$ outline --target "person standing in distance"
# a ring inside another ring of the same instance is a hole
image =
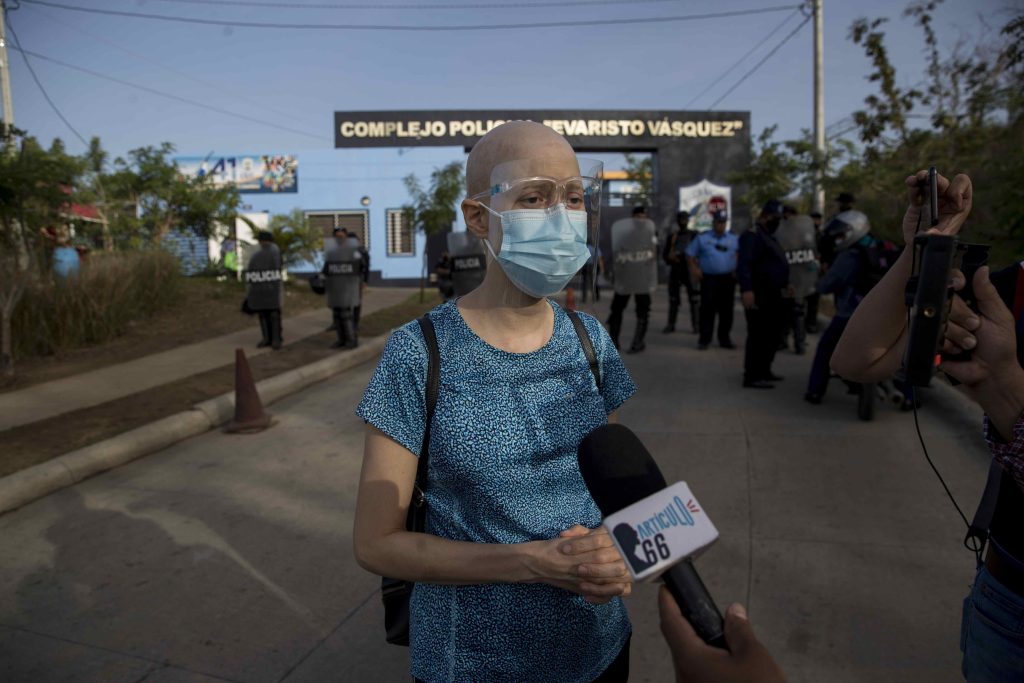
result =
[[[686,251],[693,279],[701,286],[700,319],[698,349],[705,350],[710,346],[716,315],[718,319],[718,340],[721,347],[727,349],[736,348],[730,337],[733,319],[734,296],[736,284],[735,275],[739,242],[737,236],[727,231],[728,215],[726,211],[719,209],[712,214],[712,230],[701,233],[692,240]]]
[[[822,294],[833,294],[835,298],[835,313],[820,339],[816,351],[804,398],[809,404],[820,404],[827,390],[830,378],[830,360],[845,329],[860,302],[884,273],[884,269],[872,278],[871,263],[880,259],[869,254],[881,254],[883,243],[872,234],[869,219],[862,212],[850,210],[839,214],[831,220],[824,230],[833,245],[832,250],[835,255],[832,266],[817,285],[818,292]]]
[[[335,229],[336,245],[328,252],[322,272],[326,279],[327,304],[332,310],[334,326],[337,331],[337,340],[332,344],[332,348],[355,348],[358,344],[357,332],[354,319],[354,309],[361,303],[361,287],[362,255],[353,239],[342,235],[344,229]]]
[[[806,351],[806,299],[815,292],[820,270],[817,252],[817,236],[811,217],[791,214],[784,219],[777,232],[776,236],[785,253],[790,269],[790,283],[793,289],[792,296],[786,299],[789,306],[789,317],[784,326],[783,345],[791,329],[794,337],[794,352],[798,355],[803,355]]]
[[[817,319],[820,296],[816,290],[806,297],[805,329],[808,334],[816,334],[819,330]],[[813,211],[810,214],[814,226],[816,238],[816,252],[818,255],[818,278],[824,273],[824,265],[821,258],[822,220],[822,214],[818,211]]]
[[[361,306],[362,290],[368,286],[368,281],[370,270],[370,256],[368,251],[364,245],[362,245],[358,235],[355,231],[347,232],[347,238],[354,246],[358,251],[360,255],[360,290],[359,301],[355,306],[353,310],[353,321],[356,337],[358,337],[358,333],[361,314]]]
[[[774,236],[781,222],[783,205],[776,200],[769,200],[763,207],[755,227],[740,237],[737,272],[748,329],[745,351],[743,388],[774,389],[772,382],[783,379],[772,373],[771,366],[777,351],[786,317],[785,297],[791,290],[789,283],[789,266],[782,248]]]
[[[273,235],[267,231],[260,231],[257,236],[259,248],[250,258],[246,268],[245,277],[247,288],[247,300],[249,308],[259,314],[262,340],[256,345],[260,348],[269,346],[278,351],[283,345],[281,313],[283,295],[282,276],[282,264],[280,252],[273,240]]]
[[[681,303],[680,294],[681,287],[685,287],[689,304],[692,332],[697,333],[698,327],[699,287],[691,276],[686,250],[697,233],[688,227],[690,215],[686,210],[677,213],[677,229],[669,236],[663,251],[663,258],[670,268],[668,291],[669,295],[669,303],[668,322],[662,333],[670,333],[675,331],[678,312]]]
[[[615,292],[608,321],[610,336],[618,350],[623,314],[631,295],[635,296],[636,328],[628,353],[636,353],[645,350],[644,340],[648,326],[651,295],[657,286],[657,273],[656,254],[657,240],[655,224],[647,217],[646,207],[638,206],[633,209],[632,218],[617,220],[612,227],[613,283]]]

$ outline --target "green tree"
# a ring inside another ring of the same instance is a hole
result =
[[[417,177],[413,174],[406,176],[403,180],[412,202],[403,206],[404,219],[417,231],[429,236],[451,230],[457,216],[457,207],[464,191],[464,176],[462,162],[454,161],[440,168],[435,168],[431,175],[429,188],[425,190]],[[421,278],[420,297],[423,301],[428,267],[425,253]]]
[[[801,167],[800,160],[785,143],[773,139],[777,126],[771,126],[764,129],[757,138],[750,165],[741,171],[735,172],[728,176],[729,182],[745,188],[740,197],[742,203],[754,209],[770,199],[780,199],[789,195],[797,187],[796,178],[810,171],[805,167]]]
[[[112,209],[116,211],[116,206],[112,207],[106,191],[106,186],[109,181],[107,169],[108,155],[97,136],[90,139],[89,146],[82,158],[84,172],[77,190],[77,194],[81,202],[95,207],[99,216],[102,243],[104,251],[114,251],[114,241],[111,225],[110,214]]]
[[[8,378],[14,374],[13,342],[11,321],[15,310],[27,287],[34,281],[48,276],[45,257],[50,245],[45,242],[44,229],[63,230],[69,204],[75,199],[73,193],[83,169],[81,160],[68,154],[60,140],[54,140],[49,149],[44,149],[33,136],[15,135],[0,154],[0,373]]]
[[[150,243],[158,244],[170,229],[189,230],[198,235],[206,237],[212,236],[219,224],[232,224],[241,202],[237,188],[227,185],[216,187],[211,176],[192,178],[182,175],[171,157],[175,146],[166,142],[157,147],[149,146],[131,150],[125,158],[117,158],[114,163],[115,171],[110,185],[115,188],[120,202],[135,209],[134,215],[139,218],[123,220],[119,225],[126,232],[120,237],[133,245]]]
[[[275,214],[270,217],[268,229],[273,235],[275,243],[281,252],[283,262],[287,267],[304,262],[319,264],[322,260],[323,244],[323,235],[319,229],[311,227],[303,209],[296,207],[286,214]]]
[[[864,108],[853,114],[855,140],[842,138],[831,140],[827,156],[817,159],[806,130],[800,139],[781,142],[772,141],[773,127],[760,133],[751,166],[730,179],[747,187],[743,200],[753,205],[771,196],[808,196],[808,179],[818,163],[823,167],[826,193],[850,190],[858,196],[857,208],[867,214],[876,232],[899,240],[899,225],[906,202],[903,182],[909,173],[933,165],[946,175],[967,172],[975,183],[974,209],[964,239],[993,244],[991,263],[998,266],[1024,256],[1024,156],[1017,151],[1024,148],[1024,15],[1018,15],[994,34],[984,33],[951,49],[940,49],[931,17],[942,0],[924,0],[910,4],[905,12],[922,30],[926,67],[919,84],[903,88],[887,51],[883,20],[858,19],[851,26],[850,39],[862,48],[870,66],[867,77],[878,88],[864,99]],[[930,124],[924,127],[913,124],[918,121]]]
[[[624,160],[626,179],[639,185],[641,195],[644,201],[649,203],[654,194],[653,181],[653,165],[652,158],[649,154],[641,157],[628,153],[624,153]]]

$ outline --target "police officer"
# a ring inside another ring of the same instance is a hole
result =
[[[454,297],[454,289],[452,281],[452,259],[450,254],[446,248],[442,253],[440,258],[433,269],[437,280],[438,290],[446,302]]]
[[[789,266],[782,248],[774,236],[782,220],[782,204],[776,200],[769,200],[763,207],[755,227],[740,236],[737,272],[748,329],[745,352],[743,388],[774,389],[772,382],[783,379],[772,373],[771,368],[786,319],[786,309],[784,298],[791,289],[789,285]]]
[[[361,290],[363,257],[357,241],[353,236],[341,237],[340,230],[335,232],[337,239],[336,245],[328,252],[322,272],[326,279],[327,306],[332,309],[334,324],[337,334],[337,340],[332,344],[332,348],[355,348],[358,344],[358,325],[355,315],[355,310],[361,303]]]
[[[461,297],[476,289],[482,282],[486,273],[486,260],[482,245],[480,240],[467,232],[452,232],[447,235],[448,250],[451,256],[451,270],[450,274],[454,296]]]
[[[361,297],[362,289],[368,285],[368,281],[370,270],[370,256],[368,250],[361,243],[357,233],[346,231],[346,239],[352,242],[359,253],[361,257],[359,262],[360,272],[360,288],[359,303],[356,304],[353,310],[353,316],[354,326],[357,336],[358,332],[361,312]]]
[[[718,320],[718,339],[720,347],[728,349],[736,348],[730,337],[733,320],[734,295],[736,283],[735,275],[739,242],[735,234],[727,232],[728,214],[723,208],[712,212],[712,230],[701,233],[691,242],[686,251],[693,278],[700,283],[700,332],[697,349],[706,350],[710,344],[716,316]]]
[[[662,332],[667,333],[674,332],[680,303],[680,287],[685,287],[689,304],[692,332],[697,333],[698,326],[699,287],[692,277],[685,251],[697,233],[689,229],[689,212],[680,210],[677,215],[677,229],[667,239],[663,253],[663,258],[670,268],[668,291],[669,295],[668,323]]]
[[[815,289],[806,299],[805,329],[807,333],[814,334],[818,332],[818,324],[817,320],[820,295]],[[813,210],[810,214],[815,230],[818,260],[819,276],[823,273],[824,267],[821,258],[821,252],[820,241],[822,237],[822,222],[823,218],[821,213]]]
[[[784,340],[792,329],[794,339],[794,350],[797,355],[803,355],[806,351],[806,333],[805,322],[807,297],[816,292],[816,286],[820,269],[817,253],[817,236],[812,219],[808,216],[790,215],[784,219],[776,234],[777,239],[783,250],[790,268],[790,283],[793,289],[792,296],[786,299],[789,306],[789,318],[784,328],[783,337]]]
[[[636,206],[631,217],[618,220],[612,225],[613,287],[615,292],[608,321],[610,336],[618,349],[623,313],[631,295],[635,296],[636,326],[634,336],[628,352],[635,353],[645,350],[644,339],[648,325],[651,296],[657,285],[657,264],[656,260],[657,240],[655,224],[647,217],[645,206]]]
[[[257,236],[259,248],[250,258],[246,268],[245,277],[247,288],[247,303],[249,308],[259,314],[262,339],[257,346],[261,348],[270,346],[275,350],[280,349],[283,342],[282,333],[281,310],[283,292],[282,283],[282,262],[280,252],[273,240],[272,234],[267,231],[260,231]]]
[[[826,392],[830,377],[830,361],[837,344],[860,302],[898,259],[899,252],[894,245],[871,234],[869,219],[861,211],[849,210],[836,215],[825,228],[825,234],[834,246],[835,259],[832,265],[816,286],[821,294],[835,294],[835,315],[820,337],[804,399],[811,404],[820,404]],[[858,391],[862,388],[852,384],[851,390]]]

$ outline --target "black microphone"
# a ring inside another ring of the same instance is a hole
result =
[[[602,514],[606,518],[653,495],[661,493],[667,486],[666,480],[652,457],[637,436],[627,427],[617,424],[599,426],[583,439],[578,449],[579,467],[585,483]],[[670,566],[661,576],[680,608],[683,615],[702,639],[712,646],[727,649],[724,634],[724,622],[721,614],[689,558],[685,557]],[[684,506],[668,511],[660,523],[666,526],[678,522],[684,524],[687,517],[692,526],[692,518]],[[618,527],[609,531],[619,540]],[[637,562],[627,558],[633,568],[637,569]],[[657,519],[652,517],[652,524],[658,525]]]

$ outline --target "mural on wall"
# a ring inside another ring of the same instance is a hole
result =
[[[298,193],[298,161],[295,155],[266,155],[248,154],[229,157],[176,157],[175,161],[183,175],[198,177],[212,177],[215,185],[234,184],[241,193]]]
[[[728,213],[730,218],[727,224],[727,231],[732,225],[732,216],[731,187],[716,184],[705,179],[696,184],[679,188],[679,209],[688,211],[690,215],[689,229],[699,232],[710,230],[712,226],[711,213],[718,210],[724,210]]]

